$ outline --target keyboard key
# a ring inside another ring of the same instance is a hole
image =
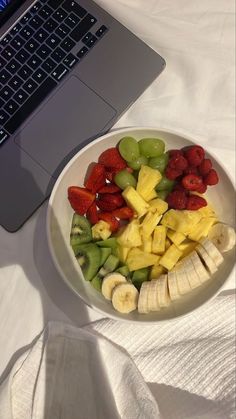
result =
[[[94,35],[90,32],[89,32],[83,37],[82,42],[86,44],[86,42]]]
[[[39,44],[36,40],[32,39],[30,40],[26,43],[24,47],[30,54],[35,52],[39,46]]]
[[[50,35],[48,39],[47,38],[46,43],[49,47],[54,48],[61,42],[61,39],[57,36],[55,34],[51,34],[53,35]]]
[[[11,77],[11,75],[5,68],[1,70],[0,73],[0,83],[4,84],[3,85],[8,82],[8,81]]]
[[[9,116],[3,109],[1,110],[0,108],[0,126],[2,126],[6,123],[9,118]]]
[[[26,51],[23,49],[21,49],[15,56],[16,59],[22,64],[23,64],[27,61],[30,56],[30,54]]]
[[[47,20],[43,26],[45,30],[46,30],[50,33],[51,33],[57,28],[58,24],[59,23],[55,21],[55,20],[51,18]]]
[[[33,70],[25,64],[19,71],[18,74],[24,81],[28,79],[31,75],[33,72]]]
[[[54,9],[56,9],[60,6],[63,1],[64,0],[49,0],[48,5]]]
[[[18,23],[11,29],[10,34],[12,36],[14,36],[21,30],[22,26],[20,23]]]
[[[12,40],[12,36],[10,34],[6,34],[8,35],[5,35],[3,39],[2,39],[0,44],[1,44],[2,47],[4,47]]]
[[[105,25],[102,25],[96,32],[95,34],[97,37],[101,37],[108,29]]]
[[[85,46],[81,48],[77,54],[76,54],[78,58],[82,58],[88,51],[88,48]]]
[[[22,48],[25,42],[25,40],[18,35],[12,40],[11,45],[14,49],[18,51],[19,50]]]
[[[34,32],[33,28],[32,28],[28,25],[26,25],[20,32],[19,34],[26,40],[28,40],[32,36]]]
[[[28,65],[34,70],[35,70],[41,65],[42,61],[39,57],[34,54],[27,62]]]
[[[42,69],[38,69],[32,76],[32,80],[33,79],[39,84],[41,83],[46,79],[47,75]]]
[[[53,11],[51,8],[46,5],[44,5],[40,10],[38,14],[45,20],[49,18],[52,15]]]
[[[71,38],[68,37],[64,39],[61,43],[60,47],[64,49],[66,52],[70,52],[71,50],[76,44]]]
[[[24,90],[20,89],[19,90],[13,97],[14,100],[20,104],[18,105],[22,105],[28,97],[28,95]]]
[[[87,11],[77,3],[75,1],[67,0],[63,3],[63,5],[62,7],[69,12],[73,12],[78,16],[81,18],[83,18],[87,13]]]
[[[8,101],[14,93],[14,91],[8,86],[6,86],[2,88],[0,92],[0,96],[3,100]]]
[[[78,61],[78,59],[71,53],[69,54],[64,58],[63,63],[64,64],[69,68],[72,68]]]
[[[28,99],[23,105],[7,123],[6,122],[5,129],[12,135],[20,126],[25,120],[40,104],[44,100],[47,95],[51,93],[51,92],[57,84],[50,76],[40,86]]]
[[[58,22],[61,23],[67,16],[68,15],[63,9],[59,8],[54,12],[54,13],[52,17]]]
[[[58,81],[60,81],[68,72],[68,70],[64,65],[60,64],[52,73],[52,76]]]
[[[70,35],[77,43],[80,39],[84,38],[83,37],[91,28],[96,22],[96,20],[92,15],[88,14],[75,28],[71,33]]]
[[[32,78],[28,79],[26,83],[22,86],[25,91],[30,94],[38,87],[37,83],[32,79],[30,79]]]
[[[8,46],[2,51],[2,53],[1,54],[3,58],[4,58],[8,61],[15,55],[15,51],[12,47]]]
[[[9,138],[9,134],[3,129],[0,129],[0,145],[7,139]]]
[[[56,30],[55,32],[59,37],[63,39],[69,34],[70,30],[70,28],[64,24],[61,24]]]
[[[56,63],[50,58],[49,58],[42,64],[42,68],[48,73],[51,73],[57,65],[57,63]]]
[[[40,9],[42,5],[39,1],[37,2],[32,6],[34,7],[31,7],[30,12],[33,14],[37,13]]]
[[[0,70],[4,67],[7,62],[5,61],[7,60],[2,59],[4,58],[0,56]]]
[[[79,23],[80,19],[80,18],[73,13],[71,13],[65,20],[64,22],[72,29]]]
[[[47,32],[43,29],[42,28],[38,30],[34,36],[34,39],[40,43],[45,41],[45,39],[49,36],[48,32]]]
[[[1,109],[4,103],[4,102],[0,97],[0,109]],[[1,89],[0,88],[0,90],[1,90]]]
[[[16,74],[15,73],[18,69],[19,71],[20,65],[15,59],[13,59],[6,65],[6,69],[12,74]]]
[[[37,16],[35,16],[29,21],[29,25],[36,30],[40,28],[43,22],[43,21],[40,17],[36,15]]]
[[[9,84],[9,85],[12,89],[16,91],[20,87],[23,82],[23,80],[19,77],[17,76],[19,75],[16,75],[12,77],[8,84]]]
[[[41,57],[40,58],[44,59],[48,57],[48,55],[53,51],[45,44],[44,44],[37,50],[37,54]]]
[[[7,112],[11,115],[13,115],[19,107],[19,106],[15,101],[11,99],[7,103],[4,107],[4,108],[6,111]]]
[[[27,12],[22,18],[20,21],[21,24],[23,25],[27,23],[31,18],[32,16],[30,12]]]
[[[57,47],[51,55],[51,58],[58,63],[61,62],[66,55],[66,54],[62,49],[58,47],[58,49]]]

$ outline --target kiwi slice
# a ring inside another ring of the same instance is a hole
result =
[[[78,244],[87,243],[91,241],[92,239],[92,233],[91,226],[87,218],[76,213],[75,212],[72,219],[72,223],[70,237],[70,243],[74,251],[76,251],[74,249]]]
[[[96,244],[92,243],[87,243],[89,244],[77,245],[76,250],[76,258],[82,270],[85,279],[89,281],[96,275],[100,266],[101,257],[101,253],[100,249]]]
[[[149,274],[149,270],[148,267],[147,267],[134,271],[131,279],[133,284],[138,290],[141,288],[142,282],[147,281],[148,279]]]
[[[125,265],[123,266],[122,266],[117,269],[116,268],[116,272],[117,272],[126,277],[128,277],[130,273],[130,272],[127,266]]]
[[[103,266],[108,257],[111,253],[111,248],[102,247],[100,248],[101,254],[100,266]]]
[[[116,238],[112,237],[110,238],[108,238],[108,239],[96,242],[97,245],[103,247],[113,248],[117,247],[117,243]]]
[[[119,264],[119,259],[115,256],[111,254],[112,255],[109,255],[103,266],[100,269],[98,273],[99,276],[103,277],[109,273],[115,271]]]
[[[102,284],[102,279],[103,281],[102,277],[101,277],[98,275],[97,275],[91,280],[91,284],[96,290],[101,292]]]

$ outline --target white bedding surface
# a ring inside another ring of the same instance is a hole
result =
[[[160,77],[150,86],[117,123],[116,127],[135,126],[150,126],[175,130],[196,138],[212,153],[219,158],[222,163],[234,177],[235,171],[235,154],[234,131],[235,111],[234,102],[235,81],[234,0],[207,0],[199,2],[191,0],[117,0],[113,2],[106,0],[97,0],[98,3],[164,57],[167,63],[167,67]],[[38,335],[49,320],[61,320],[78,325],[84,325],[102,317],[98,313],[88,308],[69,291],[60,279],[52,263],[46,241],[45,220],[47,202],[33,216],[18,233],[10,234],[0,227],[0,374],[4,376],[17,355]],[[227,288],[235,288],[234,274]],[[132,72],[136,69],[126,69]]]

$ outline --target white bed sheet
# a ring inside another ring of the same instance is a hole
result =
[[[135,126],[156,126],[160,128],[170,128],[196,138],[220,159],[222,163],[234,177],[235,171],[235,154],[234,131],[235,111],[234,102],[235,81],[234,0],[212,0],[199,1],[189,0],[117,0],[113,2],[109,0],[97,0],[98,3],[164,57],[167,63],[167,67],[160,77],[150,86],[117,123],[116,127]],[[42,330],[49,320],[65,321],[80,326],[101,318],[101,315],[90,309],[74,296],[61,281],[52,263],[47,246],[45,228],[46,202],[32,217],[18,233],[10,234],[0,227],[0,373],[3,379],[16,358]],[[234,272],[227,288],[235,289]],[[130,68],[126,70],[132,73],[135,69]]]

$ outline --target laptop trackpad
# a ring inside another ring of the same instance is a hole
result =
[[[112,118],[116,115],[116,111],[100,97],[80,80],[73,75],[28,123],[22,131],[15,137],[15,142],[45,169],[52,175],[58,175],[57,171],[61,169],[62,160],[63,164],[79,149],[100,133]]]

